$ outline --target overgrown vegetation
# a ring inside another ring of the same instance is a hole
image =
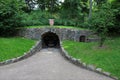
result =
[[[93,14],[92,18],[89,20],[91,21],[89,21],[91,26],[90,27],[94,32],[98,34],[101,38],[100,42],[99,47],[102,47],[104,42],[105,42],[106,37],[108,36],[109,30],[110,29],[113,27],[114,27],[114,22],[115,16],[113,12],[113,9],[111,9],[111,5],[107,4],[102,4],[102,6],[98,9],[100,10],[98,10],[94,13]]]
[[[116,35],[120,34],[120,1],[118,0],[112,0],[111,5],[112,5],[112,9],[114,9],[114,16],[115,14],[114,25],[115,23],[114,27],[113,27],[109,29],[109,33],[111,33],[115,35],[118,34]]]
[[[69,54],[70,55],[78,59],[81,59],[82,62],[86,62],[88,64],[92,64],[97,67],[99,68],[99,67],[103,69],[104,71],[108,71],[108,72],[112,73],[112,75],[119,77],[120,80],[120,59],[119,61],[120,57],[120,37],[118,38],[114,38],[106,40],[105,45],[104,43],[104,47],[100,48],[99,46],[98,48],[98,44],[97,42],[87,43],[79,42],[67,41],[63,41],[63,46],[65,49]]]
[[[38,25],[49,25],[49,24],[48,20],[51,15],[49,15],[51,14],[47,12],[43,12],[38,10],[39,11],[35,10],[37,11],[32,11],[29,13],[25,13],[22,15],[23,19],[22,22],[24,25],[25,26],[32,26],[35,25],[33,26]]]
[[[17,37],[15,38],[0,38],[0,62],[3,61],[14,58],[21,56],[31,48],[35,43],[35,42],[36,41],[23,38],[19,38]]]
[[[113,10],[113,13],[115,17],[114,21],[115,25],[108,29],[109,31],[110,32],[119,34],[120,30],[120,26],[119,19],[120,14],[119,1],[117,0],[105,0],[99,1],[101,0],[96,0],[92,1],[93,5],[90,5],[89,0],[65,0],[64,2],[60,2],[59,0],[23,0],[1,0],[0,3],[0,34],[3,35],[7,34],[8,36],[10,33],[14,33],[14,28],[19,27],[26,26],[43,25],[49,25],[48,19],[53,18],[55,19],[55,25],[71,26],[84,27],[89,28],[89,24],[87,24],[88,20],[89,22],[88,15],[92,18],[92,14],[89,13],[90,8],[93,14],[95,14],[97,10],[97,14],[100,15],[102,14],[101,11],[104,11],[103,6],[104,2],[106,4],[110,4],[111,6],[111,10]],[[93,17],[99,20],[96,21],[101,21],[101,18],[98,18],[98,16]],[[106,15],[111,15],[107,13],[106,13]],[[94,26],[96,25],[91,25]],[[35,7],[36,6],[38,7]]]
[[[22,17],[21,16],[22,10],[21,9],[23,4],[22,3],[22,2],[15,0],[0,0],[0,36],[3,35],[11,35],[13,33],[15,28],[18,27],[19,27],[23,26],[21,20],[22,22]]]

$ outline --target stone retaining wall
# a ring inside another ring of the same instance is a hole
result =
[[[57,34],[61,42],[61,40],[68,40],[79,41],[80,36],[85,36],[86,37],[85,41],[87,41],[90,34],[91,36],[92,32],[88,30],[79,30],[73,29],[59,28],[22,28],[24,29],[20,29],[19,32],[18,36],[19,36],[31,39],[40,40],[41,39],[41,35],[47,32],[52,32]]]
[[[21,60],[25,59],[31,56],[37,52],[41,50],[42,46],[41,39],[41,35],[42,35],[47,32],[52,32],[57,34],[60,40],[60,44],[61,42],[61,40],[70,40],[79,41],[79,37],[82,35],[86,36],[87,38],[89,36],[90,32],[90,31],[85,30],[81,30],[67,29],[53,28],[21,28],[23,29],[19,29],[19,34],[18,32],[17,36],[25,37],[25,38],[38,40],[37,44],[30,49],[29,51],[24,53],[25,54],[19,57],[7,60],[3,62],[0,62],[0,66],[12,63],[17,62]]]

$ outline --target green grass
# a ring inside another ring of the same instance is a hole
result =
[[[86,30],[88,29],[78,27],[72,26],[54,26],[51,28],[64,28],[73,29]],[[27,26],[24,28],[50,28],[52,26],[46,25],[42,26]]]
[[[114,38],[116,39],[108,40],[105,42],[105,46],[102,48],[98,48],[98,46],[97,48],[98,44],[97,42],[87,43],[78,42],[68,41],[63,41],[63,45],[66,51],[67,50],[69,54],[70,55],[78,59],[81,59],[81,61],[86,62],[88,64],[92,64],[97,67],[99,68],[100,67],[105,71],[107,71],[111,73],[113,74],[111,75],[117,76],[120,80],[120,38]]]
[[[10,59],[15,58],[24,54],[24,52],[27,52],[35,43],[35,41],[23,38],[0,38],[0,62],[3,61]]]

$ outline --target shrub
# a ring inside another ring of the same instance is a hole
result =
[[[51,16],[50,13],[44,11],[36,10],[37,11],[33,11],[29,13],[26,13],[22,15],[24,19],[22,21],[24,24],[24,26],[28,26],[39,25],[48,25],[49,24],[48,21],[49,17]]]

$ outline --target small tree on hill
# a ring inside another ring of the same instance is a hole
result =
[[[113,10],[112,10],[110,5],[108,4],[104,4],[98,9],[99,10],[94,13],[93,14],[93,15],[90,21],[92,31],[93,30],[94,31],[101,37],[99,47],[102,47],[105,41],[108,34],[108,29],[113,26],[114,26],[114,17]]]

